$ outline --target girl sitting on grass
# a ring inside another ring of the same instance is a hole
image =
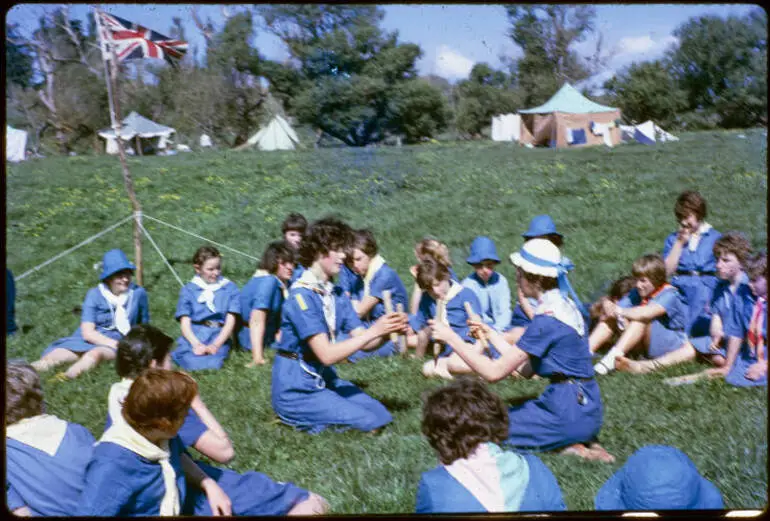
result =
[[[359,277],[362,282],[353,288],[352,303],[357,314],[366,327],[370,326],[380,317],[386,314],[383,295],[385,291],[390,291],[393,310],[400,304],[405,308],[408,303],[408,297],[406,288],[395,270],[390,267],[379,253],[378,245],[371,230],[363,229],[354,232],[353,236],[352,259],[352,269]],[[385,339],[381,345],[374,350],[364,351],[358,351],[347,358],[351,363],[372,356],[385,357],[398,353],[398,347],[389,339]]]
[[[429,237],[425,237],[415,245],[414,252],[418,263],[410,267],[410,273],[415,280],[414,287],[410,298],[409,313],[413,315],[416,313],[421,300],[423,291],[416,282],[418,266],[425,260],[429,259],[446,266],[449,271],[451,280],[459,282],[459,279],[452,268],[452,264],[448,247],[443,243],[435,239]]]
[[[481,315],[484,321],[500,332],[504,331],[511,323],[511,293],[507,279],[495,270],[496,266],[500,262],[494,243],[489,237],[481,236],[475,238],[470,247],[470,254],[466,261],[475,271],[462,281],[462,285],[472,290],[476,295],[482,308]]]
[[[495,382],[506,377],[528,359],[535,373],[551,382],[540,397],[509,408],[509,431],[506,443],[523,450],[534,451],[546,451],[559,449],[564,453],[577,455],[584,458],[610,462],[615,460],[596,440],[603,422],[603,408],[599,386],[594,378],[583,317],[576,305],[567,295],[566,267],[562,264],[559,249],[549,241],[542,239],[533,239],[524,243],[520,251],[511,255],[511,260],[517,268],[523,296],[537,299],[538,304],[532,321],[516,344],[511,345],[492,328],[482,322],[470,322],[476,336],[481,329],[501,355],[497,360],[486,357],[448,326],[436,320],[430,322],[434,338],[446,343],[478,374],[488,381]]]
[[[57,379],[72,379],[91,369],[104,360],[114,360],[118,341],[129,331],[132,325],[149,322],[149,310],[148,297],[145,289],[133,283],[132,278],[135,267],[121,250],[113,249],[104,254],[102,262],[102,270],[98,286],[89,290],[82,306],[81,323],[72,336],[60,339],[51,344],[43,353],[40,359],[31,365],[40,373],[65,362],[76,362],[65,372],[57,375]]]
[[[236,322],[237,315],[241,312],[239,290],[235,284],[221,275],[222,267],[222,257],[216,248],[209,246],[202,246],[197,250],[192,259],[195,275],[180,291],[175,317],[180,323],[182,335],[177,340],[178,348],[171,354],[175,363],[186,370],[220,369],[228,355],[231,345],[231,338]]]
[[[427,397],[423,408],[422,431],[437,454],[441,464],[433,470],[423,473],[418,486],[416,513],[467,513],[472,512],[561,511],[566,510],[559,485],[550,469],[535,455],[525,455],[501,448],[509,435],[509,414],[501,398],[489,390],[486,384],[475,378],[463,378],[456,382],[435,390]]]
[[[246,365],[252,367],[265,364],[264,347],[273,347],[281,322],[281,307],[288,293],[287,285],[292,277],[295,264],[295,253],[285,241],[276,241],[269,244],[262,256],[256,272],[240,293],[242,327],[238,334],[239,345],[244,349],[251,351],[252,361]]]
[[[599,362],[594,365],[594,370],[602,376],[616,369],[616,359],[623,356],[622,365],[626,362],[625,355],[637,349],[645,353],[647,357],[653,359],[678,349],[686,344],[693,349],[685,332],[687,312],[686,304],[676,288],[667,283],[664,260],[658,254],[647,254],[633,262],[632,273],[636,279],[636,288],[631,291],[617,303],[605,299],[604,310],[605,320],[600,321],[591,334],[590,351],[595,352],[608,341],[623,327],[622,333],[615,344]]]

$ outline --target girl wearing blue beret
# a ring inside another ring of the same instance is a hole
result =
[[[148,297],[145,289],[132,282],[132,278],[135,267],[121,250],[113,249],[104,254],[102,262],[102,270],[98,286],[88,291],[82,307],[81,324],[72,336],[60,339],[51,344],[43,353],[40,359],[32,364],[37,371],[44,371],[63,363],[76,361],[66,372],[56,375],[62,379],[72,379],[91,369],[104,360],[114,359],[118,341],[129,331],[132,325],[149,322],[149,310]]]
[[[481,236],[475,238],[470,247],[470,254],[465,261],[473,267],[474,272],[460,282],[475,293],[481,305],[481,316],[484,322],[501,332],[507,329],[511,322],[511,293],[507,279],[495,270],[496,265],[500,263],[494,243],[489,237]]]

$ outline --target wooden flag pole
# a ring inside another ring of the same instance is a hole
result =
[[[390,290],[383,290],[383,301],[386,313],[390,314],[394,311],[393,308],[391,292]],[[398,333],[394,333],[389,334],[391,342],[395,345],[398,345],[399,337]]]
[[[407,342],[406,335],[398,335],[399,341],[398,346],[401,353],[405,355],[407,351]],[[396,309],[398,313],[404,313],[404,304],[400,302],[396,304]]]

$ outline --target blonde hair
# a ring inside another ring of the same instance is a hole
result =
[[[422,261],[428,258],[432,259],[448,267],[452,265],[448,247],[443,243],[433,238],[426,237],[416,244],[415,251],[418,258]]]

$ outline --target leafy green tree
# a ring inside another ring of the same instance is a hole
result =
[[[477,63],[472,69],[468,79],[459,83],[457,89],[459,100],[456,113],[455,125],[459,133],[475,137],[479,137],[483,128],[489,125],[492,116],[502,113],[515,112],[520,106],[520,95],[513,87],[513,80],[511,76],[502,71],[493,70],[487,63]]]
[[[437,89],[417,79],[415,63],[422,53],[418,45],[398,43],[397,33],[386,33],[378,27],[385,13],[375,5],[300,4],[294,5],[263,5],[256,8],[269,30],[282,39],[292,58],[285,64],[272,64],[265,68],[265,74],[271,83],[271,91],[303,121],[352,146],[361,146],[384,139],[389,133],[405,135],[408,141],[415,141],[444,127],[446,120],[445,102]],[[428,111],[418,114],[406,114],[412,110]]]
[[[5,64],[6,90],[12,84],[25,88],[31,86],[33,82],[33,56],[28,46],[18,43],[13,43],[20,41],[20,36],[16,27],[12,26],[8,27],[9,40],[6,44],[5,51]]]
[[[658,60],[653,62],[634,63],[604,83],[604,88],[612,101],[611,103],[619,107],[625,116],[640,123],[649,119],[656,121],[664,127],[674,125],[677,121],[676,115],[687,106],[686,93],[679,88],[663,61]]]
[[[767,15],[760,7],[743,17],[730,16],[725,18],[710,15],[692,18],[673,31],[680,44],[669,52],[672,67],[672,73],[688,96],[688,110],[717,115],[721,127],[748,126],[767,121]]]

